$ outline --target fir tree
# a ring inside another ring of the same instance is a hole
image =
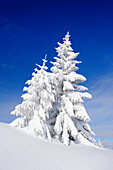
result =
[[[17,105],[15,109],[11,114],[15,114],[16,116],[20,116],[20,118],[18,118],[13,122],[12,123],[13,126],[24,127],[26,126],[30,131],[34,132],[38,135],[42,136],[43,138],[47,138],[50,140],[51,140],[51,136],[49,130],[49,128],[47,122],[50,116],[52,105],[53,100],[54,102],[54,95],[53,97],[50,81],[49,74],[46,72],[47,68],[45,65],[46,61],[47,63],[46,56],[44,60],[43,58],[43,65],[41,66],[37,64],[37,67],[38,65],[40,69],[39,71],[36,67],[34,72],[31,74],[33,75],[32,79],[27,81],[26,83],[28,86],[29,87],[24,87],[23,91],[26,91],[26,93],[22,95],[23,101],[20,105]]]
[[[82,139],[82,137],[87,139],[90,141],[94,139],[90,136],[95,134],[93,133],[88,123],[90,121],[90,117],[88,115],[84,106],[83,105],[83,98],[92,98],[92,96],[87,92],[81,92],[87,90],[89,90],[85,87],[77,84],[83,82],[87,79],[85,77],[75,72],[79,69],[76,65],[82,62],[75,60],[79,53],[74,53],[72,47],[71,48],[71,43],[69,40],[69,36],[70,38],[69,32],[68,32],[64,39],[63,44],[62,44],[58,42],[59,47],[55,49],[57,50],[58,56],[53,58],[57,61],[51,63],[54,65],[51,69],[56,76],[57,85],[58,84],[60,84],[60,88],[57,89],[58,94],[56,96],[58,97],[57,101],[58,100],[60,95],[60,104],[58,108],[59,113],[57,117],[54,129],[55,129],[56,133],[65,145],[69,145],[70,141],[72,140],[77,141]]]

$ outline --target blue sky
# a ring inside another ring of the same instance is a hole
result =
[[[41,64],[45,54],[48,54],[48,60],[53,62],[53,57],[57,55],[55,49],[58,41],[62,42],[64,35],[69,31],[71,35],[72,46],[75,52],[80,52],[78,59],[82,61],[82,65],[80,63],[78,72],[86,76],[87,80],[84,84],[89,88],[89,92],[93,93],[93,99],[84,103],[92,120],[91,125],[99,136],[113,138],[113,113],[112,109],[113,101],[113,9],[113,1],[111,0],[104,1],[104,0],[93,1],[83,0],[58,1],[32,0],[33,1],[25,0],[0,0],[0,122],[10,123],[15,117],[11,116],[10,113],[19,102],[20,104],[21,100],[22,90],[26,81],[31,78],[31,73],[33,72],[36,63]],[[49,69],[52,65],[48,63]]]

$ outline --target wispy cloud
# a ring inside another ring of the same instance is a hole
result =
[[[21,103],[21,98],[18,96],[11,95],[7,94],[3,94],[2,96],[0,93],[0,98],[1,96],[0,101],[0,122],[10,123],[11,122],[17,117],[15,116],[10,115],[11,111],[13,111],[14,110],[16,105],[20,103]]]
[[[113,141],[109,141],[104,139],[103,141],[102,139],[102,142],[103,146],[109,148],[113,149]]]
[[[93,96],[92,100],[88,101],[85,102],[85,105],[88,112],[92,120],[92,122],[90,123],[94,131],[96,132],[97,136],[99,136],[103,138],[113,138],[113,73],[106,75],[100,77],[96,80],[92,82],[92,84],[89,88],[90,91]]]
[[[5,64],[1,64],[1,67],[5,69],[7,68],[12,69],[14,68],[14,65],[12,65],[4,63]]]
[[[113,137],[113,125],[111,121],[111,124],[107,125],[98,126],[94,126],[95,132],[96,130],[96,135],[99,137],[105,138],[109,138],[112,139]]]

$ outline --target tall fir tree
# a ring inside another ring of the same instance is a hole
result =
[[[60,99],[58,110],[58,115],[56,119],[55,127],[54,128],[58,137],[65,145],[69,145],[71,140],[74,140],[75,142],[79,142],[82,140],[86,140],[95,142],[93,138],[92,139],[92,135],[95,135],[88,124],[90,120],[90,118],[87,113],[85,108],[83,105],[83,98],[92,98],[92,96],[87,92],[81,92],[87,90],[89,90],[85,87],[77,84],[86,81],[85,77],[75,72],[79,69],[79,68],[75,65],[81,63],[81,62],[74,59],[80,54],[78,53],[74,53],[72,47],[71,48],[71,43],[69,40],[69,36],[70,38],[69,31],[63,39],[63,44],[62,44],[58,42],[59,47],[55,49],[57,50],[58,56],[53,58],[57,61],[51,63],[54,65],[51,69],[52,71],[56,76],[56,78],[57,84],[61,84],[59,89],[57,85],[57,92],[56,97],[58,102]]]
[[[48,69],[45,65],[45,63],[47,62],[46,57],[46,55],[44,60],[43,58],[43,65],[41,66],[37,64],[37,67],[38,65],[40,69],[39,71],[36,67],[34,72],[31,74],[33,75],[32,79],[27,81],[26,83],[28,86],[29,87],[24,87],[23,91],[26,91],[26,93],[22,95],[23,101],[20,105],[17,105],[15,109],[11,114],[15,114],[17,116],[21,116],[18,118],[13,122],[12,121],[12,126],[22,127],[20,128],[22,128],[26,126],[30,131],[34,132],[38,135],[42,136],[44,138],[49,138],[47,139],[51,140],[51,134],[50,136],[49,126],[47,122],[47,121],[49,118],[51,112],[52,106],[53,101],[54,103],[54,98],[51,87],[49,75],[50,74],[45,71]]]

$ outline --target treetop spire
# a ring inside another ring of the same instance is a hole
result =
[[[69,30],[65,36],[66,37],[62,39],[65,41],[69,41],[69,37],[72,35],[69,35]]]
[[[39,68],[47,70],[48,68],[49,67],[45,66],[46,61],[47,63],[46,57],[47,59],[47,54],[46,54],[44,59],[42,59],[43,61],[43,65],[41,66],[37,64],[36,64]]]

